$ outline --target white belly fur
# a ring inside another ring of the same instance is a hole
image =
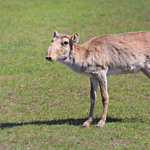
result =
[[[122,68],[113,68],[109,69],[107,73],[107,77],[115,74],[123,74],[132,73],[136,73],[140,71],[141,67],[135,66],[131,67],[128,67],[124,69]]]

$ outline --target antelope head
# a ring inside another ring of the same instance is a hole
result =
[[[73,44],[78,42],[79,40],[80,35],[77,33],[76,33],[71,36],[64,34],[58,34],[58,33],[56,30],[54,33],[52,42],[47,51],[46,58],[47,60],[52,62],[57,61],[61,62],[68,58],[69,55],[71,50],[72,50],[73,46]]]

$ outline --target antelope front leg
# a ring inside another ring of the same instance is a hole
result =
[[[102,119],[98,122],[97,127],[103,127],[104,123],[105,125],[106,117],[107,113],[108,103],[109,98],[107,90],[107,80],[106,73],[101,73],[99,79],[99,84],[101,92],[103,106],[103,110],[101,118]]]
[[[82,127],[89,127],[91,123],[93,120],[93,115],[95,103],[97,88],[98,84],[98,80],[94,78],[90,78],[91,86],[91,91],[90,95],[91,99],[91,105],[90,112],[88,120],[83,123]]]

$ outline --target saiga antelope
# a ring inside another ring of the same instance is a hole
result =
[[[150,32],[146,32],[146,31],[121,34],[113,35],[107,35],[93,38],[87,42],[81,45],[77,44],[80,36],[77,32],[71,36],[64,34],[59,34],[55,30],[54,35],[52,42],[47,51],[46,59],[52,62],[57,61],[65,65],[74,71],[87,76],[90,77],[91,87],[91,91],[90,95],[91,99],[91,103],[90,112],[88,120],[83,123],[82,127],[89,127],[93,119],[93,114],[94,108],[97,89],[98,83],[99,83],[102,98],[103,108],[101,119],[98,123],[97,127],[101,127],[105,124],[107,111],[108,103],[109,98],[107,88],[107,77],[111,75],[117,74],[136,73],[142,71],[150,79]]]

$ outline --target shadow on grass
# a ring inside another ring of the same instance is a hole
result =
[[[87,118],[83,118],[77,119],[69,118],[71,119],[62,119],[47,121],[35,121],[31,122],[15,123],[2,123],[0,124],[1,130],[6,129],[4,128],[9,128],[17,126],[30,125],[41,125],[45,124],[50,125],[58,125],[65,124],[77,126],[82,125],[84,121],[86,121]],[[126,120],[122,121],[122,119],[119,119],[108,117],[107,116],[107,120],[106,122],[108,123],[115,122],[127,122],[125,121]],[[92,124],[97,124],[100,119],[98,118],[96,118],[94,119]],[[137,118],[132,118],[127,121],[131,122],[136,122],[137,120]],[[141,123],[145,122],[141,120],[140,120]]]
[[[44,124],[51,125],[58,125],[65,124],[77,126],[82,125],[84,121],[86,121],[87,118],[82,118],[76,119],[71,118],[67,119],[60,119],[56,120],[44,121],[35,121],[31,122],[15,123],[2,123],[0,124],[1,128],[1,129],[10,128],[16,126],[31,125],[40,125]],[[122,120],[120,119],[113,119],[109,117],[107,118],[107,122],[122,122]],[[93,120],[93,124],[97,124],[100,119],[98,118],[97,118]]]

